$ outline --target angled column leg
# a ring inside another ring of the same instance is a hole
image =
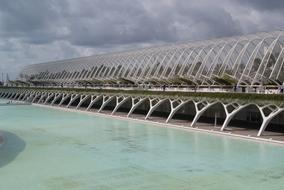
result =
[[[27,98],[31,95],[27,93],[28,94],[24,94],[26,95],[22,98],[22,101],[27,101]]]
[[[167,100],[167,99],[151,98],[150,99],[150,108],[147,115],[146,114],[145,120],[147,120],[151,115],[163,102]]]
[[[101,99],[102,97],[102,95],[91,95],[91,101],[89,105],[86,110],[89,111],[95,103]]]
[[[32,103],[35,103],[36,99],[40,97],[41,95],[41,93],[37,94],[34,96],[34,97],[32,101]]]
[[[64,95],[61,93],[57,94],[56,93],[55,97],[51,103],[51,106],[53,106],[58,99],[59,101],[59,97],[60,98]]]
[[[129,97],[119,96],[121,97],[116,97],[116,107],[114,109],[112,113],[112,115],[116,113],[116,112],[126,101],[130,99],[130,97]]]
[[[42,94],[40,98],[36,103],[40,104],[44,99],[45,98],[49,95],[47,93],[43,93],[45,94]]]
[[[66,107],[69,108],[75,100],[76,100],[81,96],[78,94],[72,94],[71,97],[70,101]]]
[[[15,95],[17,95],[13,92],[9,93],[6,98],[6,99],[10,99]]]
[[[191,122],[191,127],[195,127],[196,124],[198,120],[207,109],[209,109],[209,108],[219,102],[214,102],[210,103],[206,101],[201,101],[199,102],[194,102],[195,107],[196,111],[196,115],[195,116],[192,123]]]
[[[228,125],[235,115],[240,112],[240,111],[246,107],[247,107],[252,104],[241,105],[237,103],[232,103],[228,104],[224,106],[225,108],[226,118],[220,130],[220,131],[224,131],[224,130]]]
[[[32,102],[33,98],[35,97],[35,93],[31,93],[27,98],[26,101],[28,102]]]
[[[103,103],[100,108],[98,112],[100,113],[111,100],[115,98],[115,96],[103,96]]]
[[[283,108],[281,108],[274,106],[269,105],[267,106],[259,107],[263,120],[262,124],[258,132],[257,136],[261,136],[267,127],[271,120],[279,114],[284,110]],[[265,113],[264,110],[267,109],[271,112],[268,112],[268,114]]]
[[[20,99],[26,95],[23,93],[21,94],[20,95],[17,99],[18,101],[22,100]]]
[[[13,95],[10,97],[10,99],[15,100],[19,94],[20,93],[17,93]]]
[[[21,101],[25,101],[29,94],[30,93],[24,93],[20,99],[18,100]]]
[[[80,97],[80,101],[76,108],[77,109],[79,109],[82,104],[91,96],[89,95],[81,95]]]
[[[179,99],[177,100],[170,100],[171,111],[166,121],[167,124],[172,118],[176,112],[182,108],[185,104],[189,102],[189,100],[185,101]]]
[[[66,100],[72,95],[68,94],[63,94],[61,101],[58,106],[61,106],[64,102]]]
[[[147,100],[147,98],[141,97],[131,97],[132,102],[132,106],[127,116],[128,118],[135,110],[135,109],[145,101]]]
[[[47,104],[48,101],[56,95],[54,93],[50,93],[52,94],[49,94],[44,103],[45,104]]]

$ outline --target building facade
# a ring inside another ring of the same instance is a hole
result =
[[[282,85],[284,81],[284,31],[273,31],[275,32],[262,33],[240,36],[185,43],[167,45],[134,50],[97,55],[92,56],[52,62],[30,65],[24,68],[20,75],[21,79],[36,84],[50,84],[63,85],[83,83],[88,84],[119,84],[123,83],[130,84],[140,84],[197,85],[202,85],[206,86],[219,85],[259,86],[266,85]]]

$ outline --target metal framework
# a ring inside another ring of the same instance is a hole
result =
[[[176,84],[199,85],[241,85],[250,86],[271,84],[276,85],[282,85],[284,81],[284,31],[273,31],[275,32],[262,33],[203,41],[168,45],[114,53],[98,55],[87,57],[59,61],[30,65],[24,68],[20,75],[21,78],[31,82],[63,84],[73,84],[84,81],[90,83],[113,83],[150,84]]]
[[[90,112],[96,103],[98,106],[96,112],[103,112],[107,105],[111,110],[111,114],[113,115],[118,111],[120,107],[125,106],[127,115],[129,118],[133,113],[141,105],[148,102],[150,108],[144,107],[147,113],[144,118],[145,120],[149,119],[155,110],[159,109],[163,105],[168,105],[169,108],[163,106],[163,111],[168,114],[166,119],[166,123],[170,122],[175,114],[190,103],[193,105],[193,110],[195,113],[192,121],[190,121],[190,127],[196,127],[199,119],[205,114],[205,112],[215,105],[219,104],[219,110],[213,110],[212,118],[217,113],[224,110],[225,114],[223,117],[224,121],[219,131],[225,131],[230,125],[230,121],[234,119],[238,113],[248,114],[248,110],[246,108],[253,106],[260,115],[261,119],[260,120],[261,124],[256,135],[261,136],[272,122],[272,120],[278,116],[282,116],[284,112],[284,108],[273,104],[261,105],[250,103],[242,104],[235,102],[227,102],[220,100],[212,100],[187,98],[171,97],[173,98],[155,96],[118,94],[90,93],[86,92],[80,93],[76,93],[60,91],[39,90],[32,90],[23,88],[21,89],[0,89],[0,98],[46,105],[85,110]],[[84,103],[88,107],[82,107]],[[284,123],[277,123],[282,125]]]

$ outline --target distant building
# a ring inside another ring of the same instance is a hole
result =
[[[201,41],[167,45],[99,55],[32,65],[26,66],[19,76],[23,79],[32,83],[37,84],[74,85],[79,83],[98,84],[102,83],[117,84],[125,83],[130,84],[142,84],[177,85],[181,84],[188,85],[203,85],[207,86],[216,85],[246,86],[281,85],[284,81],[284,32],[279,31],[262,33]]]

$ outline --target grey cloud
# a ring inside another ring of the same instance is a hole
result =
[[[198,40],[236,35],[244,33],[284,28],[283,18],[284,14],[283,10],[284,4],[281,0],[178,0],[161,0],[157,1],[149,0],[43,0],[0,0],[0,69],[14,71],[21,66],[27,64],[88,55],[100,52],[106,52],[172,42]]]
[[[263,11],[268,11],[283,10],[284,8],[284,4],[283,0],[235,0],[239,3],[244,6],[250,6],[251,8]]]
[[[239,21],[233,19],[232,15],[224,9],[213,4],[207,3],[190,6],[190,2],[186,1],[181,4],[177,4],[178,15],[178,19],[176,19],[180,25],[184,25],[186,29],[183,33],[189,33],[183,36],[181,40],[190,39],[206,39],[211,38],[232,36],[241,34],[242,32]],[[183,30],[178,30],[181,31]]]
[[[216,6],[208,6],[199,2],[199,7],[192,6],[191,1],[176,1],[170,6],[166,5],[159,1],[157,6],[154,4],[158,2],[152,2],[154,8],[150,11],[146,9],[141,1],[135,0],[129,0],[115,1],[107,0],[105,1],[95,1],[97,6],[93,7],[92,12],[89,6],[85,6],[86,11],[81,7],[76,12],[84,12],[78,15],[84,15],[84,21],[79,17],[70,21],[70,39],[72,43],[76,45],[99,46],[109,44],[123,44],[147,42],[165,42],[180,41],[194,39],[202,39],[210,37],[230,36],[241,33],[239,23],[232,19],[231,15],[223,9]],[[94,1],[85,0],[84,3],[89,4]]]
[[[95,47],[103,46],[112,44],[119,45],[141,43],[146,43],[171,42],[176,41],[233,35],[241,33],[237,23],[233,20],[230,14],[223,9],[216,6],[207,6],[208,2],[198,4],[196,0],[191,1],[177,0],[171,6],[167,5],[162,1],[158,3],[152,11],[148,10],[145,6],[145,2],[138,0],[122,0],[118,1],[110,0],[83,0],[79,1],[71,0],[63,0],[59,2],[54,0],[39,1],[35,0],[30,0],[24,1],[18,0],[12,1],[4,0],[0,4],[2,26],[4,29],[0,34],[6,37],[15,37],[22,38],[24,42],[34,44],[47,44],[59,40],[64,40],[69,41],[72,45]],[[194,6],[191,2],[195,2]],[[150,4],[155,4],[155,1]]]
[[[38,44],[47,43],[52,41],[58,39],[58,37],[55,31],[57,20],[61,14],[53,7],[57,4],[54,0],[41,1],[35,0],[24,0],[26,1],[18,0],[12,0],[14,1],[6,0],[2,0],[0,3],[0,20],[1,22],[0,26],[1,28],[0,35],[4,37],[14,37],[20,38],[27,42],[32,43]]]
[[[86,4],[90,4],[94,3],[93,12],[90,11],[88,6],[86,6],[86,11],[82,7],[78,12],[88,12],[90,15],[84,15],[84,20],[82,21],[81,17],[78,17],[69,21],[70,25],[70,39],[73,44],[78,45],[97,46],[109,44],[122,44],[157,41],[172,41],[176,39],[176,33],[175,28],[171,26],[171,23],[163,21],[163,18],[152,16],[145,8],[140,0],[129,0],[113,1],[109,0],[103,1],[95,0],[97,1],[85,1]]]

